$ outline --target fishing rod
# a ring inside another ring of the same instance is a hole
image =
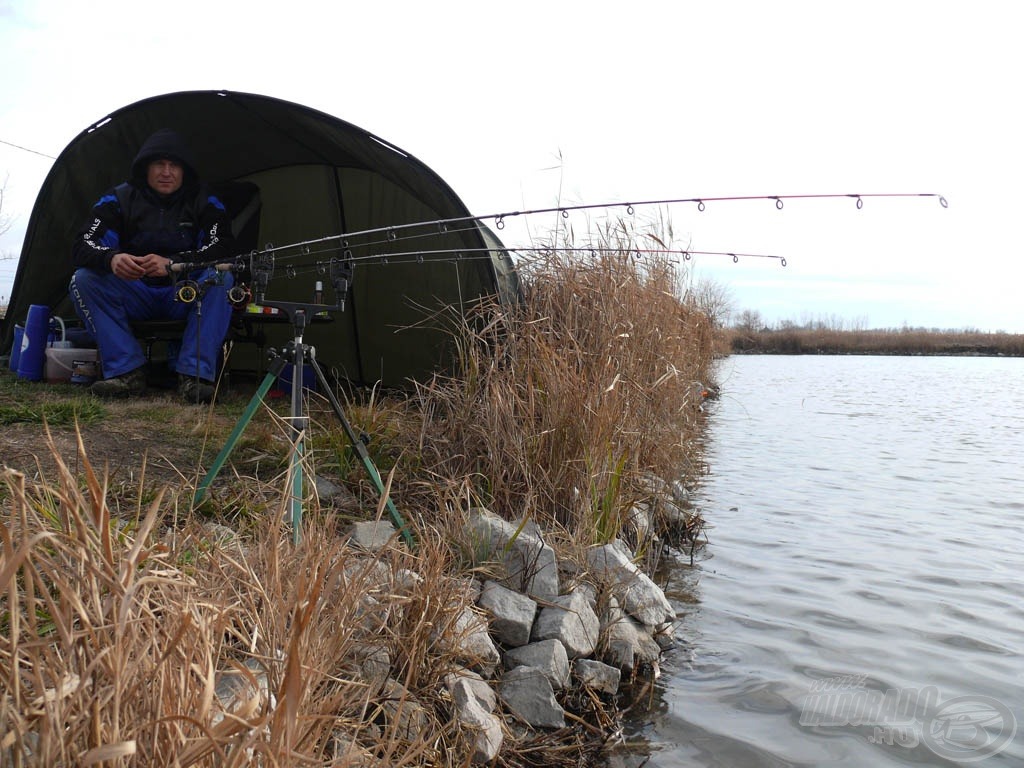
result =
[[[607,208],[624,207],[627,215],[634,215],[636,207],[679,204],[696,204],[698,211],[704,211],[709,202],[774,201],[776,208],[782,210],[786,200],[839,199],[854,199],[858,210],[863,208],[864,200],[870,198],[936,197],[943,208],[949,208],[945,196],[935,193],[829,193],[822,194],[758,195],[676,198],[659,199],[630,202],[611,202],[540,208],[518,211],[499,212],[480,215],[467,215],[363,229],[264,249],[266,253],[308,247],[339,240],[344,248],[349,247],[350,238],[378,235],[384,235],[388,242],[397,241],[398,233],[417,228],[432,228],[437,230],[436,234],[450,234],[452,225],[493,221],[497,230],[504,229],[506,219],[557,212],[567,219],[571,212]]]
[[[469,261],[490,259],[492,252],[547,255],[558,253],[607,254],[620,253],[639,259],[645,256],[680,256],[687,262],[695,256],[729,256],[735,264],[742,258],[752,258],[776,260],[784,267],[788,265],[786,257],[778,255],[728,251],[712,251],[689,249],[588,246],[566,247],[548,247],[541,246],[525,248],[498,247],[427,249],[346,257],[343,262],[368,266],[385,266],[395,264],[425,263],[428,259],[432,263],[460,263]],[[291,264],[285,271],[289,277],[315,272],[323,274],[330,262],[317,262],[310,264]],[[306,254],[315,256],[335,249],[324,249]]]
[[[426,249],[399,252],[377,253],[358,256],[353,255],[305,264],[289,264],[283,273],[290,278],[308,274],[330,275],[333,283],[340,275],[347,283],[337,286],[344,294],[352,271],[357,264],[368,266],[385,266],[394,264],[455,263],[490,259],[493,253],[548,255],[558,253],[608,254],[621,253],[639,259],[645,256],[681,256],[685,262],[696,256],[728,256],[737,264],[740,258],[751,258],[777,260],[784,268],[788,263],[785,256],[733,251],[713,251],[694,249],[597,246],[533,246],[529,247],[485,247]],[[248,272],[253,276],[257,293],[262,294],[274,273],[276,260],[289,257],[275,256],[267,251],[255,251],[245,256],[240,256],[230,262],[183,261],[172,264],[168,269],[172,275],[177,276],[210,266],[219,274],[226,272]],[[186,303],[195,302],[200,285],[194,281],[177,277],[177,299]],[[243,286],[235,285],[228,291],[228,299],[233,304],[245,303],[252,294]],[[338,246],[305,251],[302,256],[314,256],[339,251]]]
[[[277,259],[292,260],[340,251],[341,257],[309,265],[287,265],[285,273],[289,278],[310,270],[333,275],[343,264],[348,271],[357,263],[379,264],[423,262],[460,261],[491,258],[493,252],[511,254],[569,252],[611,253],[621,251],[631,253],[638,258],[645,254],[677,255],[688,261],[695,255],[730,256],[735,264],[742,258],[774,259],[787,266],[786,258],[779,255],[687,249],[643,249],[632,247],[479,247],[417,250],[357,255],[352,251],[427,237],[453,235],[477,229],[477,225],[492,219],[499,231],[507,218],[559,212],[566,219],[572,211],[624,207],[628,215],[634,215],[636,207],[690,203],[703,212],[709,202],[774,201],[776,208],[782,210],[786,200],[854,199],[858,210],[863,208],[864,198],[884,198],[935,197],[943,208],[948,208],[946,197],[936,193],[826,193],[824,194],[744,195],[654,199],[635,202],[612,202],[558,206],[476,215],[468,215],[370,228],[276,246],[269,243],[263,248],[237,258],[233,264],[217,263],[217,270],[249,271],[257,278],[258,294],[263,294]],[[178,273],[213,264],[191,261],[175,265],[169,270]],[[229,298],[234,303],[245,301],[249,295],[241,289]],[[352,238],[383,236],[380,240],[352,243]],[[182,298],[187,299],[193,296],[192,286],[186,286]],[[435,231],[398,236],[418,228]]]

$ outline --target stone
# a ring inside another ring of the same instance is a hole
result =
[[[388,678],[380,694],[381,702],[380,707],[386,719],[388,730],[392,731],[397,738],[413,743],[431,731],[431,719],[427,711],[412,693],[393,678]]]
[[[547,600],[559,595],[558,563],[554,550],[543,541],[538,528],[527,525],[517,526],[506,521],[484,508],[470,509],[469,525],[475,559],[479,562],[491,560],[500,562],[504,565],[511,588],[525,593],[538,600]]]
[[[320,475],[315,475],[314,482],[317,497],[321,504],[330,504],[336,506],[358,508],[359,504],[355,496],[345,488]]]
[[[212,720],[213,725],[217,725],[223,718],[225,713],[233,713],[241,709],[259,710],[268,701],[274,701],[269,689],[267,673],[259,661],[250,658],[245,660],[243,667],[220,671],[215,675],[215,695],[220,705],[220,711],[215,711]]]
[[[475,612],[471,606],[464,606],[445,633],[447,640],[461,663],[488,676],[494,672],[501,660],[500,654],[489,633],[487,620]]]
[[[660,657],[661,647],[647,630],[622,611],[616,600],[612,598],[606,610],[602,630],[601,658],[620,669],[630,671],[638,668],[645,664],[655,668]]]
[[[585,595],[573,591],[571,594],[557,597],[548,605],[542,608],[533,628],[532,637],[534,641],[556,639],[561,642],[570,658],[586,657],[593,653],[599,640],[600,622]]]
[[[391,671],[391,658],[388,649],[381,644],[358,643],[352,648],[350,673],[357,679],[367,684],[371,691],[375,692],[380,690],[390,675]]]
[[[454,703],[458,720],[461,726],[473,732],[471,760],[472,764],[489,764],[494,760],[501,748],[503,741],[503,732],[500,719],[492,713],[497,703],[494,690],[479,676],[468,669],[446,675],[445,682]]]
[[[556,699],[550,682],[542,670],[525,666],[518,666],[506,672],[499,683],[498,695],[508,709],[532,727],[537,728],[561,728],[565,726],[565,712]]]
[[[554,690],[560,690],[566,687],[569,681],[570,671],[568,656],[565,648],[559,640],[552,639],[541,641],[513,649],[507,652],[504,657],[505,666],[510,669],[519,666],[533,667],[541,670],[548,678]]]
[[[370,521],[360,521],[353,524],[351,528],[351,542],[363,549],[370,552],[378,552],[389,544],[397,534],[397,530],[389,521],[381,520],[372,520]]]
[[[496,706],[496,695],[492,686],[488,683],[477,673],[465,668],[461,668],[453,672],[449,673],[445,676],[445,685],[458,707],[466,700],[473,698],[478,702],[489,712],[493,712]]]
[[[532,628],[537,609],[537,603],[528,596],[506,588],[494,581],[488,581],[484,584],[477,604],[491,616],[490,629],[494,637],[501,643],[509,647],[522,646],[529,642]]]
[[[588,550],[587,557],[594,578],[609,584],[612,594],[618,598],[623,609],[642,624],[648,626],[659,626],[675,619],[675,612],[661,588],[657,585],[633,563],[627,548],[620,540],[611,544],[595,546]]]
[[[621,679],[621,671],[617,668],[595,660],[585,659],[578,659],[573,665],[573,675],[584,685],[592,689],[606,694],[613,695],[617,692]]]

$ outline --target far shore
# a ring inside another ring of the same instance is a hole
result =
[[[787,327],[776,329],[731,328],[725,332],[727,339],[726,346],[731,354],[777,354],[866,355],[1004,356],[1024,357],[1024,334],[997,332],[915,329],[845,330]]]

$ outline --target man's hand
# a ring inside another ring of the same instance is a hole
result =
[[[170,274],[169,269],[172,263],[172,259],[154,254],[148,254],[142,257],[137,257],[136,261],[138,265],[142,267],[146,276],[153,277],[164,277]]]
[[[110,263],[112,272],[118,277],[128,280],[135,280],[145,276],[156,277],[166,276],[172,260],[156,254],[148,254],[144,256],[136,256],[126,253],[117,253],[112,258]]]

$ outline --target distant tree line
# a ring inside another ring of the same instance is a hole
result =
[[[913,327],[882,329],[867,329],[865,319],[849,320],[833,316],[799,322],[783,321],[770,328],[757,311],[745,310],[738,315],[736,321],[726,332],[728,349],[733,353],[780,354],[860,354],[1024,356],[1024,334],[1012,334],[1000,331],[986,333],[976,329],[948,329]]]

